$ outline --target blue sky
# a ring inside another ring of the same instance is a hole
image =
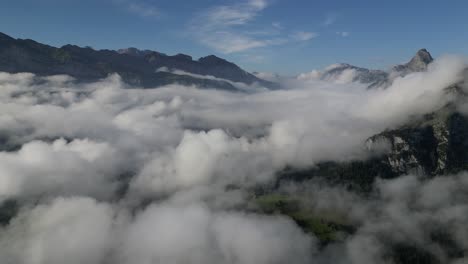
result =
[[[420,48],[427,48],[435,57],[447,53],[468,54],[468,0],[442,0],[397,0],[387,1],[365,0],[246,0],[242,1],[216,0],[80,0],[7,0],[0,3],[0,31],[18,38],[29,38],[55,46],[60,46],[69,43],[101,49],[115,49],[127,47],[155,50],[169,54],[186,53],[196,58],[210,54],[214,54],[232,61],[251,71],[263,71],[293,74],[323,67],[336,62],[346,62],[360,66],[385,69],[391,65],[408,60]]]

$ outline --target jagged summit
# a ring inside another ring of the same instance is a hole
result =
[[[407,64],[408,68],[414,71],[422,71],[427,69],[428,64],[430,64],[433,60],[433,58],[429,52],[425,49],[420,49],[412,59]]]
[[[413,72],[418,72],[427,70],[428,65],[434,60],[430,53],[425,49],[420,49],[412,59],[407,63],[402,65],[398,65],[394,67],[394,70],[400,72],[404,74],[407,74]]]

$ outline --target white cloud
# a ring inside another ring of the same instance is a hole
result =
[[[336,32],[336,34],[342,37],[346,37],[350,36],[350,33],[345,31],[341,32]]]
[[[301,41],[308,40],[318,35],[316,33],[299,31],[289,36],[282,36],[281,31],[283,28],[281,24],[277,22],[273,22],[270,29],[250,30],[245,30],[244,26],[249,25],[250,29],[257,16],[265,9],[269,6],[270,2],[262,0],[248,0],[236,4],[217,6],[210,8],[199,14],[191,21],[189,31],[196,37],[199,42],[220,52],[227,54],[241,52],[253,49],[286,44],[291,41]]]
[[[89,198],[72,198],[68,199],[56,198],[53,202],[39,205],[28,211],[23,212],[13,222],[9,229],[0,235],[0,258],[7,263],[42,264],[57,264],[66,263],[75,264],[84,263],[97,264],[103,262],[110,252],[113,220],[113,211],[109,205],[98,203]]]
[[[258,48],[268,46],[268,42],[243,35],[229,32],[218,32],[213,36],[205,36],[201,41],[208,46],[212,47],[221,52],[226,54],[244,51],[255,48]]]
[[[23,195],[32,196],[58,195],[62,194],[85,195],[106,199],[111,197],[116,188],[115,181],[116,172],[118,174],[120,158],[118,153],[107,143],[98,143],[87,140],[76,139],[67,144],[64,139],[58,139],[50,143],[39,141],[34,141],[24,144],[18,152],[0,153],[0,180],[2,184],[0,190],[0,198],[15,198]]]
[[[230,5],[226,5],[218,6],[212,8],[203,13],[204,19],[206,19],[204,27],[218,28],[236,25],[243,25],[251,21],[257,16],[259,12],[265,9],[268,5],[267,1],[255,0],[248,0],[243,2]]]
[[[253,215],[246,215],[233,213],[213,212],[206,208],[199,205],[179,206],[170,205],[151,206],[137,217],[126,233],[122,249],[118,251],[124,263],[150,263],[156,259],[164,263],[192,263],[196,264],[213,263],[257,263],[264,264],[289,262],[297,264],[308,263],[312,257],[314,246],[314,240],[308,237],[291,222],[285,219],[274,217],[270,218]]]
[[[157,7],[147,2],[135,0],[112,0],[115,4],[119,6],[123,9],[127,10],[127,11],[143,18],[157,18],[161,16],[161,10]]]
[[[107,199],[115,188],[116,172],[133,174],[132,190],[143,195],[209,184],[224,186],[235,183],[250,185],[270,179],[276,169],[286,165],[306,166],[323,160],[355,158],[362,154],[359,147],[366,138],[408,117],[410,113],[420,115],[446,103],[450,98],[444,96],[443,89],[457,79],[463,64],[455,59],[442,59],[431,65],[428,72],[417,73],[396,79],[386,90],[367,91],[364,85],[350,82],[355,72],[347,71],[331,82],[320,81],[320,72],[305,74],[294,80],[287,80],[283,85],[292,89],[274,91],[255,90],[248,94],[235,94],[219,91],[194,89],[175,85],[152,90],[124,89],[120,79],[114,76],[100,82],[77,88],[58,88],[71,85],[65,79],[34,86],[29,83],[30,75],[5,75],[0,81],[1,90],[0,97],[0,135],[8,135],[2,142],[13,146],[20,145],[18,150],[0,154],[1,179],[5,187],[1,194],[5,196],[54,194],[69,193]],[[202,158],[193,154],[193,149],[203,150]],[[52,166],[57,161],[61,162],[61,167]],[[235,178],[230,172],[236,168],[237,172]],[[59,138],[74,139],[68,141]]]
[[[298,31],[292,35],[292,38],[298,41],[307,41],[314,38],[318,37],[318,34],[314,32],[312,32]]]
[[[377,182],[372,200],[342,189],[312,182],[290,187],[295,195],[304,193],[310,210],[332,212],[357,229],[345,239],[317,249],[314,236],[306,234],[288,217],[262,216],[241,211],[252,198],[251,188],[274,178],[276,172],[286,166],[308,167],[325,160],[345,160],[367,157],[360,147],[368,137],[387,128],[404,123],[412,115],[421,116],[448,103],[452,98],[443,91],[446,87],[463,79],[464,62],[450,57],[436,60],[426,72],[415,73],[397,79],[386,89],[368,90],[358,83],[338,83],[316,80],[317,73],[305,74],[303,78],[283,80],[285,89],[255,91],[249,94],[199,89],[174,85],[153,89],[127,89],[116,75],[92,84],[76,84],[64,76],[43,78],[29,74],[0,74],[0,198],[16,198],[20,204],[19,214],[7,225],[0,228],[0,258],[7,263],[35,264],[56,263],[144,263],[156,261],[167,263],[326,263],[381,262],[394,242],[409,242],[430,252],[435,252],[442,260],[446,257],[440,248],[427,238],[433,227],[444,227],[458,248],[468,249],[466,190],[468,185],[466,174],[424,180],[414,176]]]
[[[243,2],[230,5],[217,6],[209,9],[196,16],[190,25],[192,33],[198,38],[200,42],[221,52],[226,53],[231,53],[243,51],[255,48],[263,47],[274,44],[274,40],[259,38],[248,32],[243,32],[236,29],[254,20],[257,15],[268,6],[268,2],[261,0],[248,0]]]

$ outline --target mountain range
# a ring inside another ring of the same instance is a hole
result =
[[[135,48],[122,49],[117,51],[111,50],[95,50],[89,47],[80,47],[73,45],[66,45],[59,48],[39,43],[29,39],[15,39],[0,32],[0,71],[12,73],[29,72],[42,76],[65,74],[73,77],[80,81],[89,82],[104,78],[113,73],[118,73],[124,82],[130,85],[146,88],[152,88],[175,83],[186,85],[195,85],[205,88],[214,88],[234,91],[238,89],[238,85],[259,86],[270,88],[276,88],[277,84],[263,80],[249,73],[233,63],[212,55],[193,60],[191,56],[180,54],[170,56],[155,51],[145,50],[141,51]]]
[[[399,123],[367,138],[362,144],[362,148],[369,153],[368,159],[340,161],[332,160],[310,161],[310,166],[294,167],[285,166],[280,168],[272,182],[248,187],[246,204],[235,205],[244,213],[253,211],[258,214],[282,215],[291,218],[305,233],[313,233],[321,250],[329,244],[334,249],[362,230],[362,223],[351,221],[332,211],[317,212],[310,210],[310,205],[316,201],[308,196],[286,193],[280,187],[297,186],[302,187],[315,180],[325,182],[333,187],[341,187],[371,201],[375,199],[375,183],[380,180],[392,180],[411,173],[427,180],[459,173],[468,169],[468,118],[457,106],[457,101],[466,101],[467,95],[462,88],[467,85],[456,80],[443,90],[455,99],[439,108]],[[261,78],[242,69],[233,63],[212,55],[195,60],[190,55],[180,54],[172,56],[155,51],[130,48],[115,50],[95,50],[91,48],[68,45],[59,48],[46,45],[27,39],[15,39],[0,32],[0,71],[9,73],[30,72],[40,76],[63,74],[69,75],[81,82],[94,82],[116,72],[128,86],[154,88],[170,84],[195,85],[199,87],[238,91],[252,87],[278,88],[279,84]],[[416,72],[425,72],[434,59],[426,49],[421,49],[405,64],[397,65],[386,71],[368,69],[344,63],[329,66],[325,70],[301,77],[333,82],[358,82],[372,89],[389,87],[395,79]],[[433,252],[410,241],[390,241],[391,247],[387,254],[388,263],[449,263],[440,260]],[[159,103],[146,107],[127,110],[127,104],[119,110],[112,124],[132,127],[147,115],[157,131],[170,132],[170,126],[155,118],[153,111],[157,112],[160,106],[167,103]],[[205,150],[199,150],[200,146],[215,149],[225,141],[222,131],[212,133],[187,134],[184,144],[180,144],[174,152],[186,148],[197,155],[203,155]],[[449,234],[444,229],[442,233],[429,234],[427,239],[450,259],[462,258],[467,254],[455,244]],[[23,210],[20,200],[14,197],[0,204],[0,228],[4,228]],[[12,145],[9,138],[19,134],[5,130],[0,132],[0,151],[8,155],[21,150],[22,145]],[[63,114],[57,123],[59,132],[65,125],[64,119],[86,123],[88,112],[84,112],[83,118],[77,118],[72,111]],[[127,182],[140,175],[119,175],[123,188],[118,191],[118,199],[125,199],[123,193],[128,191]],[[138,140],[141,132],[151,132],[149,138],[153,139],[159,136],[151,126],[135,127]],[[18,106],[32,101],[31,112],[47,109],[35,106],[35,100],[18,100]],[[7,122],[5,127],[12,127],[10,120],[26,123],[19,114],[11,118],[4,118]],[[233,158],[221,151],[212,154],[227,159]],[[36,127],[20,124],[18,130],[24,126],[27,134]],[[212,145],[206,144],[211,136],[220,137]],[[37,126],[41,126],[40,116],[33,115]],[[50,111],[65,111],[67,107],[54,107]],[[387,147],[385,153],[378,153],[383,142]],[[234,184],[229,184],[225,190],[240,188]],[[178,104],[176,99],[167,104],[170,111],[173,104]],[[55,133],[49,138],[39,138],[45,142],[54,139]],[[149,167],[152,172],[158,162],[151,162]],[[92,144],[84,139],[75,144]],[[281,77],[275,74],[272,79],[281,82]],[[210,117],[218,115],[216,111],[210,111]],[[104,125],[106,138],[109,128]],[[137,153],[144,151],[137,145]],[[124,145],[132,143],[131,137]],[[203,138],[198,144],[197,137]],[[61,140],[55,147],[60,148]]]
[[[153,50],[140,50],[136,48],[128,48],[116,50],[96,50],[90,47],[81,47],[74,45],[65,45],[59,48],[39,43],[30,39],[16,39],[0,32],[0,71],[12,73],[25,72],[33,73],[39,76],[44,76],[65,74],[75,78],[77,81],[88,82],[96,81],[114,73],[119,74],[124,82],[132,86],[147,88],[154,88],[170,84],[193,85],[203,88],[212,88],[233,91],[245,90],[246,87],[263,87],[271,89],[279,88],[281,79],[277,77],[274,82],[262,79],[260,75],[247,72],[235,64],[219,57],[211,55],[194,60],[190,55],[180,54],[171,56]],[[325,81],[348,82],[358,82],[366,85],[370,88],[383,87],[390,85],[395,78],[403,76],[413,72],[424,71],[433,60],[431,54],[425,49],[420,49],[408,63],[395,66],[388,71],[368,69],[344,63],[331,65],[314,77]]]

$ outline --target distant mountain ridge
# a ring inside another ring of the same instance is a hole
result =
[[[12,73],[25,72],[30,72],[41,76],[63,74],[69,75],[80,81],[94,81],[104,78],[113,73],[117,73],[121,76],[123,81],[131,85],[147,88],[152,88],[175,83],[186,85],[195,85],[205,88],[212,88],[235,91],[239,88],[233,83],[241,83],[247,85],[256,85],[269,88],[276,88],[277,84],[260,79],[245,71],[235,64],[212,55],[195,60],[190,56],[182,54],[171,56],[151,50],[139,50],[135,48],[122,49],[117,51],[111,50],[95,50],[89,47],[81,47],[73,45],[68,45],[58,48],[36,42],[32,40],[15,39],[0,32],[0,71]],[[211,76],[216,78],[200,78],[190,75],[175,74],[167,71],[157,71],[162,67],[172,70],[179,70],[193,74]]]
[[[394,78],[404,76],[411,73],[426,71],[429,64],[434,60],[430,53],[425,49],[420,49],[408,63],[394,66],[391,70],[387,71],[379,70],[375,70],[359,67],[345,63],[341,63],[329,66],[322,72],[315,74],[321,80],[327,81],[348,82],[359,82],[368,85],[369,88],[382,87],[391,84]]]
[[[398,65],[394,67],[393,66],[393,71],[395,71],[403,74],[407,74],[413,72],[419,72],[427,70],[427,66],[434,60],[430,53],[425,49],[420,49],[412,59],[407,63],[402,65]]]

